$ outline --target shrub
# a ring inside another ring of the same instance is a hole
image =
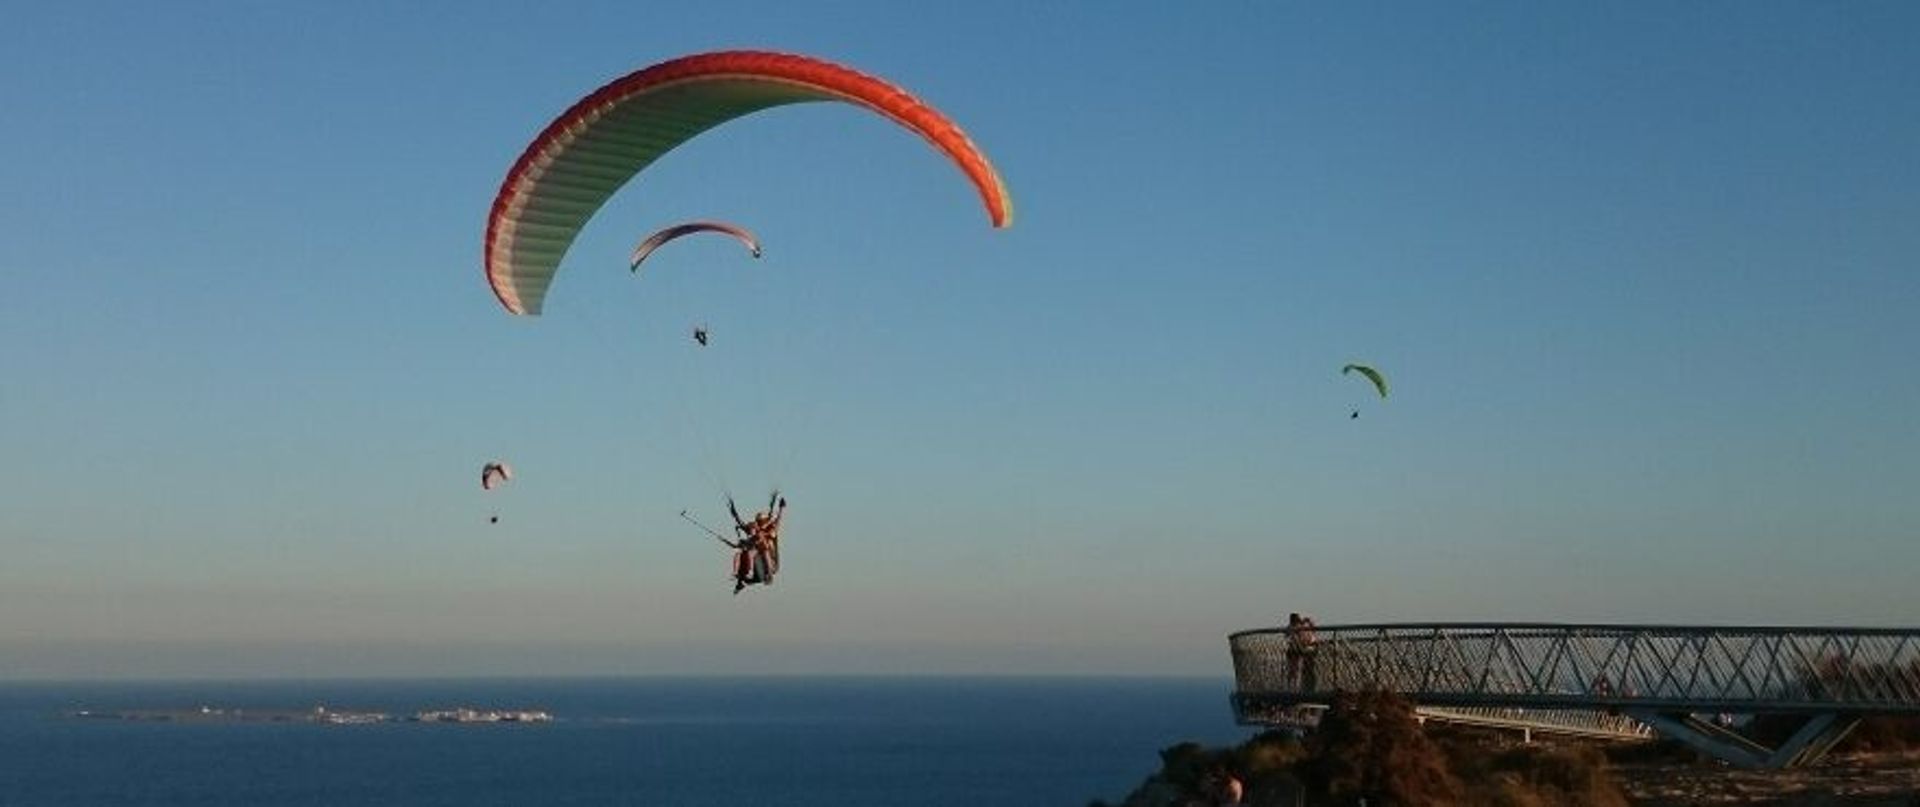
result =
[[[1415,807],[1458,804],[1462,796],[1462,785],[1449,769],[1443,751],[1423,733],[1409,703],[1390,692],[1347,693],[1338,696],[1307,745],[1310,754],[1303,765],[1307,780],[1315,789],[1339,803],[1351,803],[1363,798],[1370,804]]]

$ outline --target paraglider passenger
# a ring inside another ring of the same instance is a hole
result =
[[[767,509],[756,513],[750,522],[743,518],[732,501],[728,501],[729,511],[735,522],[735,531],[740,537],[735,559],[735,594],[750,584],[770,585],[779,568],[779,533],[787,502],[777,491],[770,498]]]
[[[780,531],[786,507],[786,500],[776,492],[770,498],[767,509],[756,514],[753,525],[756,573],[761,583],[770,585],[779,569],[780,557]]]

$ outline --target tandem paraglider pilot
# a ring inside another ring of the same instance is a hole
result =
[[[744,519],[730,498],[728,502],[728,510],[735,523],[734,530],[741,540],[732,544],[736,549],[733,566],[736,595],[750,584],[771,585],[780,567],[780,531],[788,501],[776,490],[770,497],[767,508],[755,514],[751,520]]]

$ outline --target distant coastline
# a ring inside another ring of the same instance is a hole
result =
[[[553,715],[543,710],[515,709],[478,709],[467,707],[421,711],[405,714],[366,710],[343,710],[317,706],[307,709],[261,708],[228,708],[203,705],[191,708],[93,710],[87,709],[68,711],[65,716],[80,719],[143,722],[222,723],[309,723],[339,725],[352,725],[382,723],[457,723],[461,724],[538,723],[553,722]]]

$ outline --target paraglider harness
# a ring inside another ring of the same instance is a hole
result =
[[[721,538],[722,542],[735,549],[733,572],[736,595],[748,585],[771,585],[780,565],[779,530],[787,502],[777,490],[771,494],[767,507],[750,522],[741,516],[734,501],[728,496],[728,511],[734,522],[734,531],[739,540],[731,541]]]

